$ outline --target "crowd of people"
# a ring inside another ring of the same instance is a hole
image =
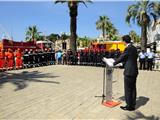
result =
[[[1,49],[0,52],[0,71],[4,71],[9,70],[18,69],[34,67],[49,65],[54,64],[55,62],[55,52],[50,50],[43,51],[39,50],[30,50],[28,51],[27,49],[23,51],[18,48],[16,51],[13,51],[13,50],[9,48],[6,52],[4,49]]]
[[[9,49],[6,51],[3,49],[1,49],[0,52],[0,71],[10,70],[15,69],[27,68],[43,66],[56,64],[71,65],[77,65],[96,66],[103,66],[105,65],[103,61],[102,60],[103,57],[109,58],[113,58],[115,59],[119,57],[122,53],[119,49],[110,51],[109,52],[104,50],[80,50],[76,52],[71,51],[70,49],[66,51],[56,50],[58,51],[48,50],[43,50],[45,51],[37,50],[30,50],[28,51],[27,49],[23,51],[19,49],[18,49],[15,51],[11,50],[13,49]],[[139,68],[142,70],[152,70],[154,65],[154,63],[155,53],[151,51],[152,50],[146,52],[142,50],[142,51],[139,52]]]
[[[148,50],[146,53],[143,49],[139,54],[139,58],[140,68],[139,66],[140,70],[151,70],[152,71],[154,67],[155,61],[155,53],[151,50],[153,49],[148,49]]]
[[[0,50],[0,71],[8,70],[12,70],[13,68],[14,63],[17,69],[22,67],[22,61],[21,56],[22,58],[22,53],[21,53],[19,48],[15,53],[12,51],[13,50],[9,48],[6,52],[4,49]],[[15,62],[14,59],[14,58],[16,58]]]
[[[90,66],[88,65],[93,66],[103,66],[104,64],[102,60],[103,57],[111,58],[115,58],[115,59],[119,57],[121,53],[119,49],[115,50],[117,51],[111,51],[109,52],[104,50],[100,51],[96,50],[82,50],[75,52],[71,52],[73,51],[69,50],[65,52],[59,51],[55,53],[56,58],[57,62],[56,62],[57,64],[72,65],[85,65]]]

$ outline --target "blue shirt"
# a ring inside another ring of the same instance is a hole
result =
[[[154,53],[152,52],[147,52],[147,58],[150,59],[154,58]]]
[[[144,59],[146,57],[146,53],[144,52],[140,52],[139,54],[139,58],[142,59]]]
[[[56,57],[58,59],[62,57],[62,52],[57,52]]]

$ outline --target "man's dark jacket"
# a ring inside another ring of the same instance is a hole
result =
[[[135,76],[135,78],[138,74],[137,60],[138,56],[138,55],[136,47],[135,47],[130,43],[125,49],[123,54],[114,62],[114,66],[115,65],[122,62],[124,63],[124,75],[127,76]]]

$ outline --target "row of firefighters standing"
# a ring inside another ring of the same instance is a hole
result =
[[[23,53],[19,48],[15,53],[11,50],[13,49],[8,49],[8,53],[7,51],[6,53],[4,49],[1,50],[0,51],[0,71],[7,70],[5,69],[9,70],[13,69],[15,64],[16,69],[19,69],[25,66],[27,66],[27,67],[34,64],[35,65],[41,66],[46,65],[46,63],[49,61],[53,61],[54,63],[57,59],[57,64],[64,64],[77,65],[75,64],[83,65],[87,65],[102,66],[103,64],[101,60],[103,57],[112,58],[117,58],[122,53],[118,50],[113,52],[99,51],[100,52],[91,51],[80,51],[75,53],[75,54],[70,50],[64,53],[61,52],[63,51],[51,52],[45,52],[47,53],[42,55],[42,52],[40,52],[26,51]],[[139,54],[140,69],[144,69],[143,70],[147,69],[148,70],[152,70],[154,61],[155,54],[151,51],[147,52],[141,51]],[[35,54],[36,53],[38,54]]]
[[[119,57],[121,53],[119,49],[115,50],[117,51],[110,51],[110,52],[103,50],[100,51],[96,50],[82,50],[75,52],[71,52],[73,51],[69,50],[65,52],[59,51],[55,53],[56,61],[57,59],[57,64],[61,64],[76,65],[84,65],[99,66],[103,66],[104,64],[102,60],[103,57],[111,58],[115,58],[115,59]]]
[[[17,69],[23,68],[22,67],[22,53],[19,48],[15,53],[14,55],[14,51],[13,53],[12,49],[9,48],[7,53],[6,51],[5,53],[5,51],[3,48],[0,52],[0,71],[2,71],[6,69],[9,70],[13,69],[14,62],[14,58],[16,58],[15,62],[16,68]]]
[[[31,51],[33,50],[28,51],[27,49],[23,52],[19,49],[18,48],[16,52],[11,51],[13,50],[12,49],[8,49],[8,50],[6,53],[4,49],[0,50],[0,71],[9,70],[11,70],[15,68],[18,69],[22,68],[26,67],[25,68],[41,66],[54,64],[55,53],[54,52],[50,50],[42,52],[43,51]]]
[[[62,53],[62,51],[56,51],[58,52],[50,51],[44,51],[46,52],[38,51],[27,51],[21,52],[21,50],[19,48],[15,53],[10,49],[8,49],[8,52],[4,52],[6,51],[2,49],[0,52],[0,70],[9,70],[14,69],[14,64],[17,70],[23,67],[27,67],[25,68],[36,66],[42,66],[50,64],[55,64],[56,62],[54,61],[57,61],[57,64],[62,64],[75,65],[79,64],[80,65],[87,65],[102,66],[103,64],[101,59],[104,57],[111,58],[116,58],[120,55],[120,51],[118,50],[113,52],[99,51],[81,51],[75,52],[75,53],[70,50],[65,51],[67,52]]]

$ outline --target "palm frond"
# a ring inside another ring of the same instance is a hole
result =
[[[57,0],[54,2],[55,4],[60,3],[64,3],[69,1],[67,0]]]
[[[129,26],[130,24],[131,15],[128,13],[125,19],[126,22]]]
[[[94,3],[90,0],[81,0],[83,1],[79,1],[79,3],[82,3],[87,7],[86,3]]]
[[[154,13],[157,13],[155,14],[160,15],[160,2],[155,2],[157,3],[154,3],[153,9]]]
[[[140,11],[139,11],[137,16],[136,17],[138,27],[139,26],[141,26],[141,18]]]

